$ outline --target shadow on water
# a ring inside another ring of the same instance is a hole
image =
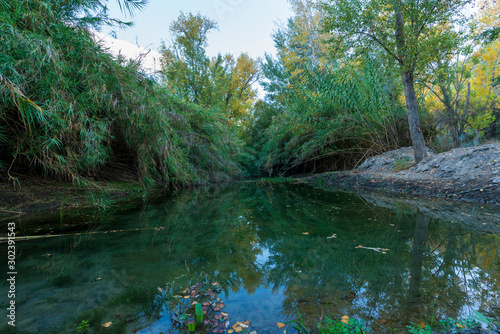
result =
[[[189,191],[145,204],[139,209],[56,218],[43,228],[54,233],[115,232],[74,235],[50,239],[18,242],[16,299],[18,332],[74,332],[83,319],[91,324],[91,332],[128,333],[136,330],[145,333],[172,332],[170,316],[175,300],[168,297],[198,282],[219,282],[223,290],[220,295],[232,322],[250,320],[257,333],[279,333],[275,323],[297,319],[299,312],[306,323],[313,324],[322,314],[343,315],[365,319],[376,333],[385,333],[394,328],[398,333],[411,322],[426,322],[431,318],[464,317],[477,310],[489,317],[500,318],[500,241],[496,209],[466,206],[455,209],[436,207],[437,203],[423,204],[395,202],[386,198],[318,190],[305,186],[245,183],[236,185],[211,187]],[[24,234],[32,235],[40,232],[38,223],[20,222]],[[3,279],[0,293],[6,296],[7,286]],[[1,257],[6,258],[5,247],[1,247]],[[107,322],[114,322],[109,328],[100,327]],[[1,307],[5,310],[7,301],[2,298]],[[64,229],[64,225],[71,225],[73,230]],[[464,212],[469,216],[462,222]]]

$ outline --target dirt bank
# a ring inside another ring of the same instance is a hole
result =
[[[364,163],[356,169],[351,171],[326,173],[312,176],[304,179],[303,181],[313,185],[331,188],[358,188],[380,190],[408,195],[418,195],[465,200],[465,201],[500,205],[500,144],[491,144],[482,146],[456,149],[440,154],[429,153],[429,157],[424,161],[418,164],[414,163],[412,148],[404,148],[367,159]]]
[[[93,186],[85,188],[80,187],[76,187],[69,183],[59,183],[54,181],[35,178],[22,178],[19,183],[5,182],[0,182],[0,219],[18,215],[49,210],[55,210],[61,208],[82,208],[93,207],[103,209],[110,207],[122,202],[135,199],[141,196],[143,193],[138,183],[124,182],[97,182]]]

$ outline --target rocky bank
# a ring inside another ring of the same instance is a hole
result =
[[[429,156],[419,164],[415,164],[412,148],[403,148],[385,153],[381,155],[369,158],[356,169],[349,171],[324,173],[306,178],[305,182],[319,186],[331,188],[353,188],[374,189],[409,195],[417,195],[439,197],[449,199],[457,199],[474,202],[500,205],[500,144],[489,144],[475,147],[461,148],[438,154],[429,151]]]

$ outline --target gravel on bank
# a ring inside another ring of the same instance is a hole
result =
[[[304,181],[311,184],[332,188],[346,187],[351,188],[376,189],[411,195],[419,195],[463,200],[473,202],[500,205],[500,144],[489,144],[475,147],[461,148],[438,154],[429,151],[429,156],[419,164],[414,164],[413,148],[403,148],[385,153],[368,159],[356,169],[348,171],[326,173],[307,177]]]

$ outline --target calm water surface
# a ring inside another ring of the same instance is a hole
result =
[[[231,322],[250,320],[257,333],[284,333],[275,324],[297,319],[299,312],[306,323],[312,323],[324,314],[365,319],[375,333],[387,333],[392,329],[399,333],[411,322],[419,323],[432,315],[436,318],[465,317],[477,310],[490,317],[500,318],[500,238],[498,234],[499,211],[464,205],[459,213],[450,208],[449,218],[439,219],[426,210],[395,202],[378,202],[365,196],[317,190],[306,186],[246,183],[237,185],[212,187],[183,192],[147,203],[135,209],[100,211],[16,220],[18,235],[66,234],[65,236],[17,243],[16,328],[20,333],[74,333],[83,319],[91,324],[90,333],[177,333],[169,318],[177,300],[168,297],[198,282],[219,282],[222,290],[220,294]],[[7,285],[3,278],[1,288],[2,321],[0,331],[4,331]],[[2,260],[7,258],[5,244],[0,244]],[[100,327],[107,322],[114,322],[109,328]],[[481,215],[480,223],[475,224],[477,214]]]

